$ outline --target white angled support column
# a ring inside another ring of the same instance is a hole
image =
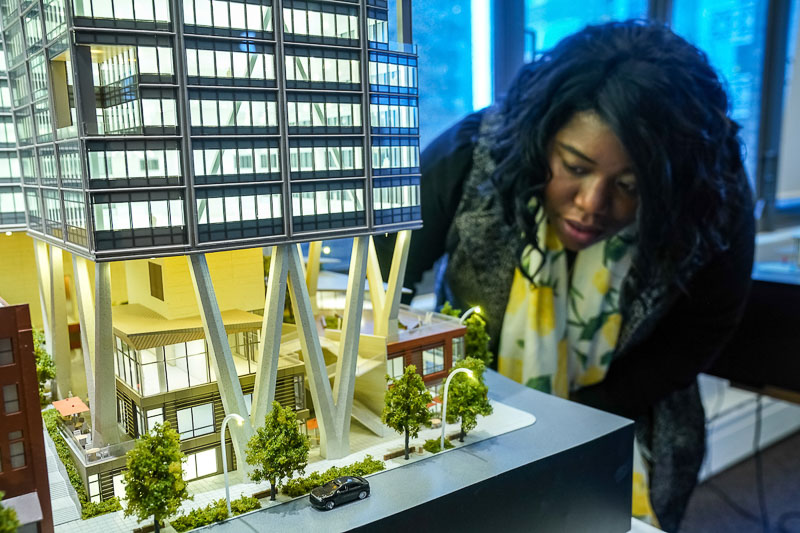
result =
[[[375,334],[396,339],[398,332],[397,320],[399,315],[399,308],[405,271],[406,267],[411,236],[411,230],[402,230],[397,234],[384,306],[380,315],[375,321]],[[372,291],[372,283],[370,286]]]
[[[187,255],[198,305],[208,346],[211,352],[210,357],[215,373],[222,402],[226,414],[236,413],[244,418],[242,426],[229,426],[235,451],[245,471],[249,468],[244,460],[247,443],[253,432],[253,427],[248,416],[241,387],[214,290],[205,254]]]
[[[116,413],[116,384],[114,366],[115,350],[112,317],[110,263],[95,263],[95,300],[94,315],[95,327],[94,350],[95,355],[94,372],[94,390],[95,398],[90,407],[92,418],[93,441],[97,447],[101,444],[113,444],[119,442],[119,432],[117,428]]]
[[[288,267],[287,251],[287,245],[279,245],[272,248],[269,274],[259,349],[259,361],[257,371],[251,411],[252,426],[256,428],[262,425],[275,397],[275,393],[282,329]]]
[[[56,366],[56,381],[59,398],[66,398],[73,389],[70,357],[68,323],[66,307],[66,295],[63,264],[63,253],[61,249],[55,246],[50,246],[50,269],[49,308],[50,314],[48,321],[51,332],[51,342],[48,347]]]
[[[308,255],[306,267],[306,285],[308,289],[310,301],[314,315],[318,316],[317,293],[318,279],[319,277],[322,241],[311,241],[309,245]]]
[[[383,312],[385,306],[386,296],[383,284],[383,279],[380,268],[379,260],[378,260],[373,237],[369,236],[369,242],[367,272],[367,279],[369,283],[369,289],[373,312],[373,324],[377,322]],[[379,333],[375,332],[376,336]]]
[[[95,327],[94,305],[88,269],[88,260],[73,254],[72,261],[76,292],[76,296],[80,326],[81,343],[88,396],[92,406],[96,403],[94,384],[94,373],[93,369],[94,359]]]
[[[336,407],[334,403],[327,370],[322,352],[316,324],[311,307],[303,273],[302,260],[296,248],[288,246],[287,251],[289,283],[292,307],[299,335],[306,373],[320,431],[320,456],[331,459],[342,457],[348,453],[340,448],[342,437],[339,427],[335,424],[335,415]]]
[[[336,375],[333,396],[336,401],[336,425],[341,428],[341,437],[340,448],[349,454],[349,442],[350,420],[353,402],[364,295],[364,283],[366,272],[368,241],[368,237],[354,237],[346,296],[346,300],[336,368]]]
[[[50,296],[51,278],[49,252],[47,243],[38,239],[34,239],[35,246],[34,255],[37,268],[38,278],[39,297],[42,315],[45,340],[47,346],[47,350],[50,351],[53,344],[52,335],[52,329],[50,321]]]

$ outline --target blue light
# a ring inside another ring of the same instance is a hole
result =
[[[491,60],[492,54],[491,29],[491,0],[471,0],[472,62],[472,90],[473,110],[481,109],[491,104],[493,99],[492,90],[492,64]]]

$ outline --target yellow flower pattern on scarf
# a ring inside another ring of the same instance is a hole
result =
[[[571,276],[568,270],[566,253],[554,230],[542,215],[537,228],[537,243],[545,243],[542,251],[528,245],[523,254],[521,265],[533,279],[533,283],[518,269],[514,276],[500,336],[498,370],[509,378],[541,391],[567,398],[571,390],[602,382],[615,351],[622,321],[619,309],[619,293],[632,259],[633,227],[576,253]],[[634,514],[641,515],[642,510],[651,510],[647,493],[646,472],[638,471],[634,476]]]

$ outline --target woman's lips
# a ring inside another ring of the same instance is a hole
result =
[[[603,232],[602,228],[594,226],[587,226],[577,222],[568,219],[564,219],[564,228],[567,235],[577,243],[584,245],[592,244]]]

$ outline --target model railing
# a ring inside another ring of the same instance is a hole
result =
[[[59,423],[59,429],[68,444],[72,449],[73,453],[78,457],[85,466],[99,461],[103,461],[124,456],[130,450],[134,447],[135,440],[128,440],[120,443],[108,445],[101,447],[95,446],[92,440],[91,432],[81,427],[75,428],[76,424],[61,420]]]

